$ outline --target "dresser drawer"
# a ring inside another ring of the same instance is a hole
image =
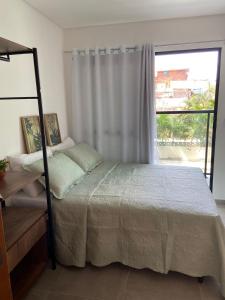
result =
[[[47,226],[46,217],[44,214],[40,219],[35,222],[23,235],[20,239],[13,244],[7,251],[7,256],[9,272],[11,272],[14,268],[29,251],[46,232],[47,230]]]

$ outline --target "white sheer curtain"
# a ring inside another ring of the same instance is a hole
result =
[[[138,162],[153,163],[155,155],[155,117],[154,90],[154,54],[152,46],[147,45],[137,48],[129,48],[84,50],[73,50],[72,103],[72,128],[73,138],[78,142],[87,142],[98,150],[108,160],[119,160],[125,162]]]

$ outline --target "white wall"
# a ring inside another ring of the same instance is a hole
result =
[[[73,48],[115,46],[123,44],[130,45],[140,44],[146,42],[151,42],[157,45],[188,43],[206,41],[225,40],[225,15],[214,16],[191,18],[167,20],[153,21],[145,22],[103,26],[89,27],[77,29],[68,29],[64,31],[64,50],[69,51]],[[218,123],[216,149],[215,173],[214,182],[214,196],[218,199],[225,199],[225,52],[225,48],[222,55],[222,64],[219,103]],[[70,61],[70,54],[66,53],[65,58],[66,91],[68,106],[68,112],[70,105],[70,82],[71,78]],[[205,46],[210,45],[210,43],[204,43]],[[171,46],[168,48],[171,50],[175,47]],[[198,43],[193,46],[197,47]]]
[[[44,112],[58,112],[59,121],[62,137],[67,136],[67,124],[65,95],[63,65],[63,31],[57,26],[44,17],[21,0],[0,0],[0,37],[2,37],[30,47],[36,47],[38,50],[40,75],[42,91]],[[24,146],[20,121],[20,116],[33,115],[38,115],[37,105],[37,101],[32,100],[13,101],[11,102],[0,101],[0,158],[9,154],[24,152]],[[32,60],[32,56],[21,55],[12,57],[12,62],[8,63],[4,62],[0,62],[0,96],[30,96],[35,95],[35,85]]]

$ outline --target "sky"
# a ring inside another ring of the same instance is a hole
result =
[[[184,53],[180,54],[160,55],[156,55],[155,60],[155,71],[164,71],[172,69],[190,69],[189,76],[189,80],[208,80],[211,82],[215,82],[216,80],[217,65],[218,57],[218,51],[210,51],[208,52]]]

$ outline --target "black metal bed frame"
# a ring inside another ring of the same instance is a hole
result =
[[[29,48],[4,39],[0,38],[0,47],[1,45],[1,41],[3,42],[4,46],[7,45],[9,49],[11,45],[13,50],[1,50],[0,51],[0,61],[10,62],[10,56],[15,55],[29,54],[33,56],[34,71],[35,73],[36,90],[37,96],[25,97],[0,97],[0,100],[4,101],[5,100],[31,100],[36,99],[38,102],[38,106],[40,122],[40,126],[42,147],[44,168],[44,172],[46,192],[47,205],[48,223],[48,243],[49,255],[51,259],[52,269],[56,269],[55,249],[54,244],[53,224],[52,219],[51,193],[50,190],[49,179],[48,164],[46,146],[46,142],[44,126],[44,122],[43,111],[41,90],[40,81],[38,59],[37,48]]]

